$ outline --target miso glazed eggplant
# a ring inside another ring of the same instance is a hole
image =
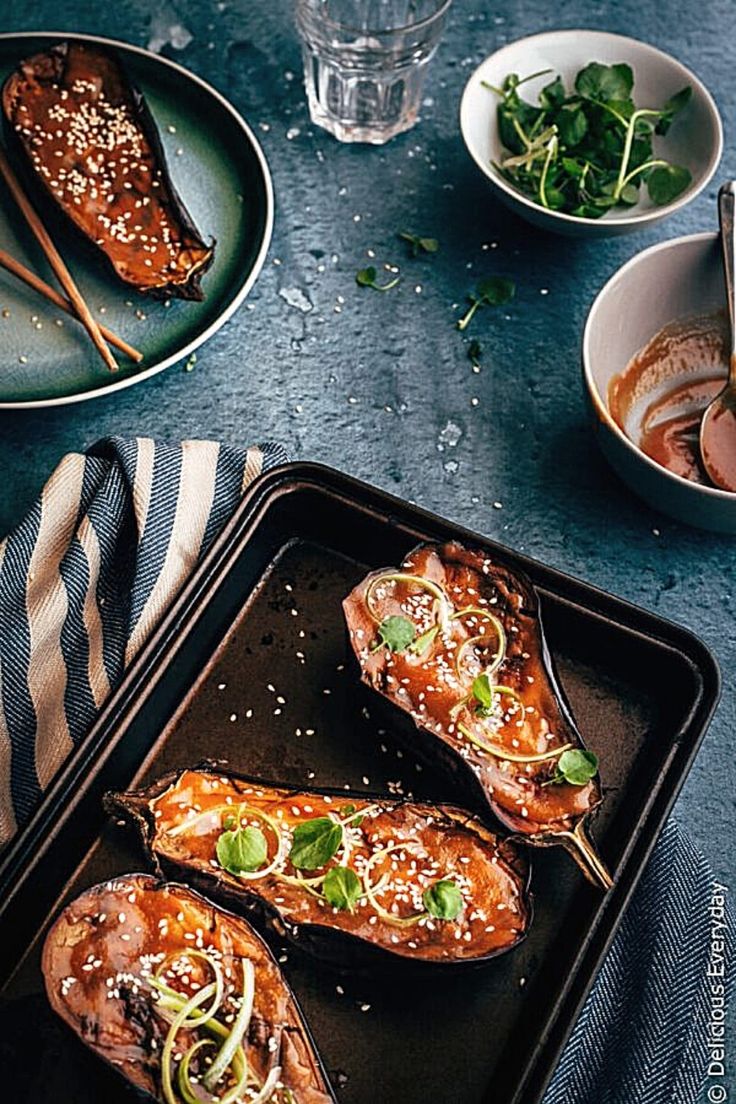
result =
[[[189,769],[164,778],[140,793],[108,795],[107,805],[113,812],[131,815],[139,825],[149,852],[161,870],[182,878],[238,911],[248,910],[263,923],[313,953],[342,966],[386,965],[400,958],[418,963],[478,963],[512,948],[522,939],[530,921],[527,865],[513,844],[499,840],[479,821],[458,808],[336,794],[290,790],[204,769]]]
[[[19,152],[34,181],[39,198],[66,215],[90,244],[98,249],[121,280],[141,291],[157,296],[201,300],[200,277],[213,261],[214,246],[205,244],[171,181],[158,131],[141,92],[129,80],[115,54],[90,43],[71,41],[53,46],[20,63],[5,81],[2,94],[3,113],[11,136],[11,151]]]
[[[442,546],[419,546],[401,566],[371,573],[343,602],[349,635],[364,681],[410,716],[418,728],[415,750],[448,765],[481,792],[500,822],[532,844],[566,846],[590,879],[608,889],[612,880],[586,833],[585,819],[602,801],[596,757],[586,750],[555,677],[542,630],[536,594],[529,580],[480,552],[452,543]]]
[[[219,909],[184,886],[163,884],[146,874],[127,874],[89,889],[64,909],[46,937],[41,964],[51,1007],[77,1034],[83,1042],[149,1099],[165,1104],[331,1104],[335,1101],[299,1008],[268,948],[245,921]]]

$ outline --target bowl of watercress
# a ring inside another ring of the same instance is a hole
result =
[[[722,122],[712,97],[700,80],[679,61],[652,46],[624,36],[595,30],[550,31],[513,42],[486,58],[471,76],[463,94],[460,113],[461,129],[469,153],[491,183],[498,197],[525,219],[550,231],[579,236],[619,235],[657,223],[692,201],[710,181],[720,161],[723,144]]]

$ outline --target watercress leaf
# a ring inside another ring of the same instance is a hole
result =
[[[657,205],[662,205],[671,202],[687,188],[692,178],[688,169],[674,165],[664,165],[653,168],[647,179],[647,187],[650,198]]]
[[[337,865],[331,868],[325,877],[322,887],[323,896],[331,906],[340,910],[347,910],[352,912],[362,893],[361,883],[355,872],[351,868]]]
[[[545,194],[547,202],[547,207],[554,210],[561,209],[565,203],[565,197],[563,193],[555,187],[551,187],[548,185],[545,190]]]
[[[558,75],[552,82],[543,87],[539,95],[539,100],[541,107],[550,110],[560,107],[564,102],[566,98],[566,94],[563,82]]]
[[[500,140],[503,147],[513,154],[520,154],[524,152],[524,145],[514,126],[515,112],[511,107],[504,103],[499,105],[497,112],[497,120]]]
[[[663,106],[662,111],[662,116],[658,121],[656,127],[656,132],[661,135],[666,134],[674,117],[687,106],[691,99],[692,95],[692,87],[688,85],[667,100]]]
[[[652,140],[650,135],[638,136],[632,142],[628,167],[629,171],[642,165],[652,157]]]
[[[556,119],[560,140],[565,147],[572,147],[578,144],[585,136],[588,130],[588,122],[585,114],[581,107],[576,105],[564,105],[559,112]]]
[[[224,815],[222,823],[222,827],[226,830],[230,830],[235,828],[237,824],[237,819],[235,815],[231,813]]]
[[[377,275],[377,269],[373,266],[369,266],[356,272],[356,282],[361,286],[368,287],[372,287],[375,283]]]
[[[507,278],[494,276],[479,282],[476,289],[477,295],[486,305],[493,306],[502,305],[512,299],[515,293],[515,285],[513,281]]]
[[[577,73],[575,84],[576,91],[585,98],[604,102],[612,100],[624,100],[628,99],[632,90],[634,81],[633,72],[629,65],[622,63],[607,66],[597,62],[592,62]]]
[[[424,891],[422,898],[425,909],[432,916],[440,919],[451,920],[455,919],[463,909],[463,899],[459,888],[454,881],[445,879],[436,883]]]
[[[584,164],[574,158],[564,157],[561,160],[562,167],[567,174],[575,179],[579,179],[582,175],[584,170]]]
[[[222,868],[235,875],[258,870],[266,863],[268,852],[267,843],[264,833],[256,826],[247,826],[223,832],[218,839],[216,847],[217,860]]]
[[[382,621],[377,630],[381,646],[387,646],[391,652],[402,652],[411,644],[415,637],[416,631],[414,624],[411,620],[401,615],[390,615]]]
[[[604,102],[610,110],[607,114],[607,123],[614,126],[619,125],[616,119],[610,115],[610,111],[614,111],[619,115],[628,120],[636,109],[634,102],[631,98],[624,99],[610,99]]]
[[[292,847],[289,856],[290,863],[297,869],[314,870],[324,866],[333,858],[341,844],[343,836],[342,826],[337,824],[329,817],[318,817],[303,822],[294,827]]]
[[[594,753],[585,749],[571,749],[562,753],[557,762],[557,775],[569,783],[575,785],[584,785],[593,778],[598,771],[598,759]]]
[[[472,686],[472,694],[478,704],[479,711],[490,712],[493,705],[493,689],[488,674],[484,673],[477,676],[474,680]]]
[[[422,250],[427,253],[436,253],[439,248],[439,243],[437,239],[428,237],[419,237],[419,244]]]
[[[639,200],[639,190],[637,184],[634,182],[629,182],[621,191],[619,195],[619,202],[626,206],[634,206]]]

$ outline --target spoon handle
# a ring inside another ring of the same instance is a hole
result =
[[[736,181],[730,181],[721,186],[718,197],[718,206],[727,300],[730,323],[729,383],[731,388],[736,388],[736,284],[735,280],[736,260]]]

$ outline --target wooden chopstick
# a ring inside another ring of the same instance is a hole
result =
[[[77,318],[77,314],[71,303],[53,288],[5,251],[0,249],[0,266],[10,272],[33,289],[38,292],[72,317]],[[116,347],[136,363],[141,363],[144,354],[101,324],[99,328],[102,335],[108,343]]]
[[[4,150],[0,146],[0,172],[33,233],[41,246],[52,268],[69,299],[77,316],[84,326],[110,371],[116,371],[118,366],[97,324],[56,247],[36,211],[26,196],[21,185],[8,161]]]

